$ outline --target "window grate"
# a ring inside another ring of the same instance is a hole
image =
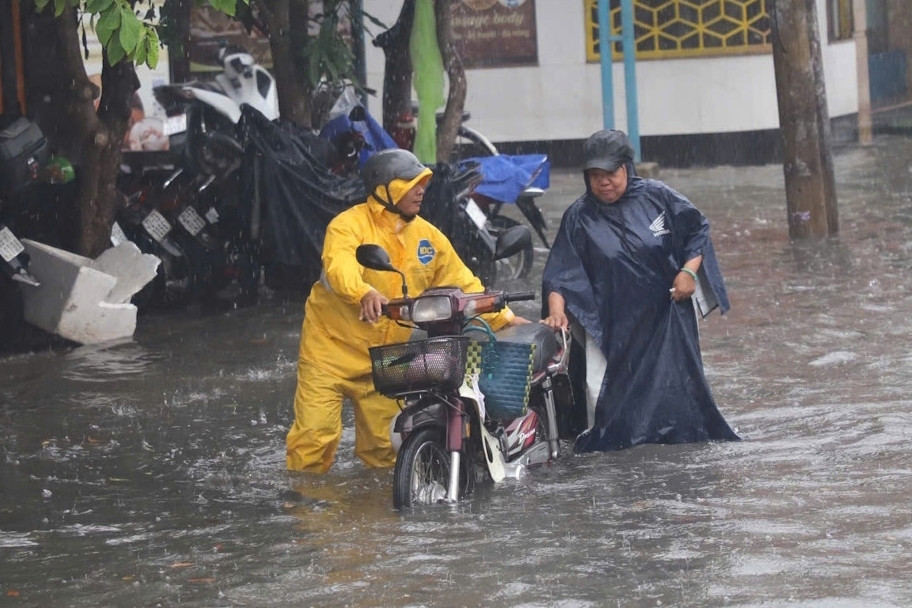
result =
[[[770,52],[770,23],[765,0],[634,0],[634,33],[637,59],[647,59]],[[598,0],[582,0],[586,3],[587,59],[592,62],[600,60],[598,22]],[[613,36],[621,34],[621,0],[610,0],[609,17]],[[613,59],[622,59],[622,42],[611,42]]]

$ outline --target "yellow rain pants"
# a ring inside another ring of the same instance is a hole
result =
[[[286,437],[288,470],[327,472],[331,466],[342,433],[341,416],[342,401],[346,396],[354,403],[356,424],[356,455],[369,467],[388,467],[394,463],[395,455],[390,444],[389,423],[398,410],[396,403],[375,392],[371,381],[369,347],[409,340],[411,331],[383,317],[374,324],[359,320],[361,298],[374,288],[389,299],[402,298],[402,280],[398,273],[367,270],[358,264],[355,257],[356,246],[368,243],[379,244],[389,253],[393,265],[404,273],[409,295],[418,295],[429,287],[449,285],[461,287],[466,293],[483,291],[482,284],[463,263],[444,234],[420,216],[408,223],[370,197],[366,203],[353,206],[333,219],[328,226],[323,251],[323,275],[314,285],[306,303],[299,355],[298,384],[295,396],[295,420]],[[485,315],[495,331],[515,318],[511,310],[506,309],[495,315]]]

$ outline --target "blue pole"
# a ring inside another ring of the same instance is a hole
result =
[[[635,152],[635,162],[641,162],[637,91],[637,84],[635,62],[635,40],[634,31],[633,0],[621,0],[622,34],[625,80],[626,102],[628,125],[628,135]],[[601,35],[601,20],[600,22],[600,37]]]
[[[610,42],[609,0],[598,0],[598,24],[602,93],[603,115],[603,128],[608,129],[614,129],[614,118],[612,56]]]

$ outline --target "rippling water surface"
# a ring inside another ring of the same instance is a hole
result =
[[[290,475],[284,471],[284,435],[290,421],[302,303],[272,300],[257,308],[207,318],[188,314],[142,317],[133,342],[12,356],[0,361],[0,605],[21,606],[631,606],[912,606],[908,573],[912,551],[912,466],[908,457],[912,426],[912,302],[908,277],[912,274],[912,141],[883,135],[871,149],[846,149],[836,153],[841,235],[827,243],[789,244],[781,166],[663,170],[660,178],[691,198],[709,217],[734,309],[701,325],[705,366],[719,404],[745,441],[732,444],[641,447],[622,452],[568,457],[519,481],[484,488],[463,504],[400,514],[390,509],[391,473],[366,470],[352,457],[353,433],[346,431],[336,467],[324,478]],[[581,177],[556,170],[543,206],[555,230],[561,209],[581,192]],[[511,289],[539,288],[537,275]],[[541,251],[534,270],[539,275],[546,253]],[[537,304],[519,310],[536,317]]]

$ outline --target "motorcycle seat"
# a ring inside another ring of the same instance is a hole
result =
[[[559,351],[560,346],[554,330],[543,324],[533,323],[523,324],[506,327],[496,332],[495,335],[498,341],[513,343],[530,344],[536,345],[533,361],[533,371],[537,372],[545,368]]]

